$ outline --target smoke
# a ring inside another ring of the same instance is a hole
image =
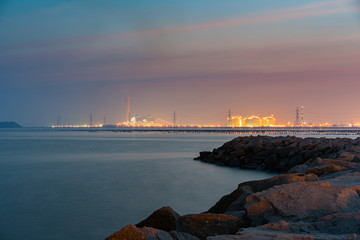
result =
[[[108,27],[114,24],[114,19],[118,19],[117,16],[121,16],[122,21],[117,23],[121,26],[121,32],[144,31],[162,28],[162,24],[165,22],[164,17],[160,16],[154,12],[145,4],[136,4],[131,1],[114,1],[92,0],[88,0],[80,3],[83,8],[91,12],[95,10],[94,15],[101,13],[108,13],[96,23],[97,25],[93,28],[104,29],[108,29]],[[173,42],[176,42],[175,36],[170,33],[166,34],[154,34],[150,36],[140,36],[135,39],[135,43],[139,46],[139,50],[151,54],[155,53],[158,55],[171,55],[175,47]],[[178,12],[174,9],[173,13],[171,17],[175,19],[184,17],[177,13]],[[167,20],[171,22],[171,20],[167,18]],[[169,9],[164,8],[164,11]]]

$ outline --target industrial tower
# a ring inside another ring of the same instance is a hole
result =
[[[57,127],[60,127],[61,125],[61,116],[59,115],[57,115]]]
[[[173,114],[173,125],[175,128],[176,124],[176,111],[174,111]]]
[[[126,122],[129,123],[130,123],[130,98],[128,95],[126,98]]]
[[[305,125],[304,118],[304,106],[301,106],[301,110],[300,117],[299,119],[299,107],[296,107],[296,117],[295,126],[301,126]]]
[[[299,116],[299,107],[296,107],[296,117],[295,126],[299,126],[300,125]]]
[[[92,113],[90,113],[89,126],[92,127],[93,125],[93,120]]]
[[[232,127],[231,120],[231,109],[229,109],[228,112],[228,126],[227,124],[228,127]]]
[[[301,106],[301,124],[303,127],[304,123],[304,106]]]

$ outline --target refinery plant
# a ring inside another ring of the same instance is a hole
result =
[[[243,117],[239,115],[235,116],[229,116],[227,119],[228,123],[227,126],[230,127],[276,127],[276,120],[274,116],[273,115],[264,117],[256,116],[251,116]]]
[[[123,127],[128,128],[146,127],[165,128],[173,127],[180,128],[219,128],[223,127],[236,128],[246,128],[269,127],[269,128],[304,127],[308,128],[315,127],[360,127],[360,123],[342,124],[331,124],[327,123],[315,124],[308,123],[304,121],[304,106],[296,107],[294,123],[290,122],[283,124],[279,124],[274,116],[275,115],[265,116],[253,115],[244,117],[240,115],[232,115],[229,108],[226,125],[190,124],[184,125],[176,123],[176,113],[174,110],[171,122],[148,115],[131,114],[130,109],[130,97],[126,96],[126,112],[125,121],[112,124],[106,124],[106,116],[105,116],[102,124],[93,122],[93,116],[90,112],[88,124],[69,125],[71,124],[62,124],[60,115],[57,116],[57,124],[50,126],[54,128],[119,128]]]

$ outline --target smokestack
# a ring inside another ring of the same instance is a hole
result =
[[[301,125],[304,125],[304,106],[302,106],[301,109]]]
[[[92,127],[93,127],[93,120],[92,113],[90,113],[89,126]]]
[[[126,109],[126,122],[129,123],[130,123],[130,98],[128,95],[126,98],[126,106],[127,104]]]
[[[299,126],[300,125],[299,116],[299,107],[296,107],[296,117],[295,126]]]

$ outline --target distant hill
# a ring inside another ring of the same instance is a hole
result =
[[[22,126],[15,122],[0,122],[0,128],[22,128]]]

